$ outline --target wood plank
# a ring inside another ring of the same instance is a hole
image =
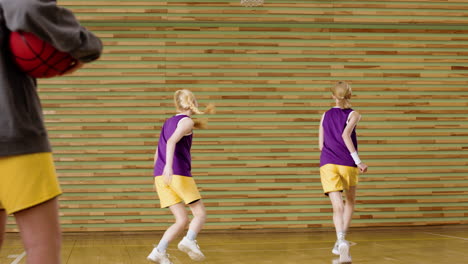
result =
[[[468,74],[467,30],[468,16],[468,0],[409,0],[317,1],[267,1],[262,8],[245,8],[233,1],[148,1],[90,1],[66,0],[59,4],[72,9],[86,26],[103,39],[106,48],[100,61],[88,65],[72,76],[39,80],[39,90],[60,181],[65,194],[61,196],[61,212],[65,231],[99,231],[164,230],[171,218],[169,210],[160,210],[152,184],[152,159],[162,122],[173,113],[172,95],[175,90],[188,88],[194,91],[202,105],[213,101],[218,107],[217,115],[208,116],[209,129],[196,132],[193,147],[193,174],[203,194],[210,217],[207,229],[315,228],[332,226],[330,200],[322,194],[318,165],[317,129],[322,114],[332,103],[328,89],[336,80],[348,80],[353,86],[353,106],[365,117],[358,127],[360,155],[371,167],[369,174],[361,174],[354,226],[410,226],[467,223],[468,127],[468,93],[466,89]],[[15,230],[10,218],[7,230]]]

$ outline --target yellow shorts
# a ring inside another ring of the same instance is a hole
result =
[[[166,185],[163,180],[163,176],[158,176],[154,177],[155,185],[160,201],[161,208],[165,208],[184,201],[186,205],[202,198],[194,180],[192,177],[183,176],[177,175],[173,175],[171,185]]]
[[[359,172],[358,168],[354,167],[346,166],[331,164],[327,164],[320,167],[320,171],[322,186],[325,194],[328,194],[330,192],[348,190],[349,188],[358,184],[358,178]]]
[[[5,209],[8,215],[34,206],[47,201],[61,194],[61,190],[56,175],[53,159],[51,153],[34,153],[14,156],[0,157],[0,209]]]

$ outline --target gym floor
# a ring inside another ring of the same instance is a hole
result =
[[[198,241],[207,258],[203,263],[210,264],[256,264],[279,263],[283,264],[310,263],[338,263],[338,258],[330,253],[335,237],[333,232],[329,231],[299,230],[286,230],[282,232],[276,230],[272,232],[264,231],[235,231],[231,233],[207,231],[199,236]],[[468,226],[461,226],[423,227],[381,228],[365,229],[353,228],[347,238],[351,243],[351,252],[353,259],[353,263],[360,264],[377,263],[382,264],[399,263],[403,264],[435,263],[439,264],[448,263],[468,263]],[[63,234],[63,264],[148,264],[146,257],[161,236],[161,232],[129,233],[97,233]],[[0,254],[0,264],[15,264],[26,263],[25,256],[19,235],[15,233],[9,233]],[[171,244],[168,251],[174,264],[194,263],[183,253],[177,250],[177,241]]]

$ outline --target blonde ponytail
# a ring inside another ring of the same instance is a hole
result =
[[[195,105],[193,101],[189,101],[188,103],[189,105],[189,109],[193,112],[191,113],[198,114],[204,114],[204,113],[200,111],[196,105]]]
[[[334,96],[338,101],[338,106],[342,109],[352,108],[351,107],[350,101],[352,93],[352,89],[350,85],[347,83],[343,81],[339,81],[335,86],[331,88],[331,91]]]
[[[216,108],[214,104],[213,103],[209,103],[205,108],[204,114],[215,114],[216,110]]]
[[[181,90],[177,90],[174,95],[174,101],[176,108],[178,112],[183,112],[189,110],[194,114],[215,114],[215,108],[214,104],[208,104],[206,107],[204,112],[200,111],[198,108],[196,99],[193,93],[186,89]],[[201,119],[199,120],[194,120],[194,128],[206,128],[207,124],[207,119]]]

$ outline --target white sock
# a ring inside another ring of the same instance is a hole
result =
[[[337,240],[339,241],[343,241],[345,240],[346,232],[337,232]]]
[[[191,230],[188,230],[187,235],[186,234],[187,239],[188,239],[192,241],[196,240],[197,235],[198,234]]]
[[[168,242],[168,241],[161,239],[157,247],[157,250],[161,253],[165,253],[167,248],[168,248],[169,243]]]

